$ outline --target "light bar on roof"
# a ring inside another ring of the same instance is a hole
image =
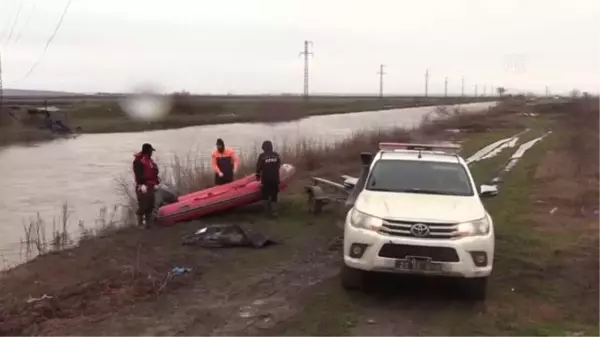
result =
[[[396,150],[409,150],[432,151],[444,151],[448,152],[460,150],[460,146],[455,144],[428,144],[406,143],[381,142],[383,143],[379,143],[379,149],[391,151]]]

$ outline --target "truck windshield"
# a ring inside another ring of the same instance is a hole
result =
[[[375,164],[369,176],[366,186],[366,190],[377,191],[414,193],[465,196],[472,196],[474,192],[470,180],[466,171],[463,166],[457,163],[419,161],[391,160],[381,160]]]

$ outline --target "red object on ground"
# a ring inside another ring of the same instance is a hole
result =
[[[165,205],[159,208],[157,216],[158,222],[163,225],[173,225],[176,223],[196,219],[203,216],[228,210],[240,206],[250,204],[261,200],[260,190],[260,182],[256,180],[255,175],[249,175],[227,184],[213,187],[178,197],[178,202]],[[280,171],[280,191],[284,191],[289,181],[295,173],[295,168],[289,164],[282,164]]]

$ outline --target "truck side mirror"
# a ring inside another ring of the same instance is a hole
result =
[[[362,152],[360,155],[362,164],[366,166],[371,164],[371,163],[373,159],[373,154],[368,152]]]
[[[482,198],[487,198],[496,196],[498,193],[498,189],[496,185],[489,185],[481,184],[480,187],[479,196]]]

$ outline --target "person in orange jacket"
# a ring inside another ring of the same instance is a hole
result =
[[[233,150],[229,148],[226,148],[223,140],[219,138],[216,143],[217,148],[213,151],[212,156],[212,167],[215,174],[215,185],[222,185],[233,181],[234,176],[237,171],[239,163],[238,158]]]

